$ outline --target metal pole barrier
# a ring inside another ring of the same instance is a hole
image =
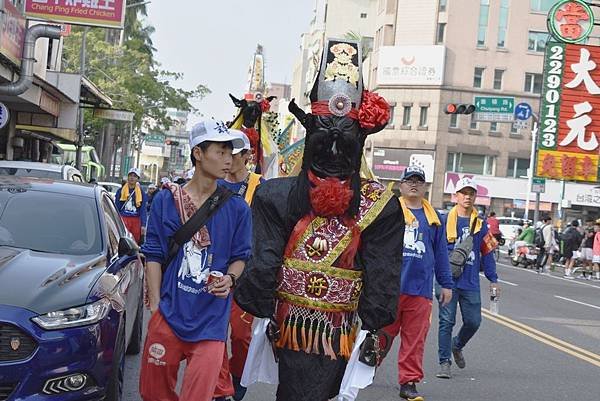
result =
[[[76,168],[81,171],[82,165],[82,149],[84,142],[84,111],[81,104],[81,99],[80,97],[79,108],[79,130],[77,142],[76,147]],[[86,26],[83,31],[82,37],[82,41],[80,53],[80,72],[82,79],[85,74],[86,57],[87,37],[87,33],[90,28]]]
[[[531,191],[533,183],[533,179],[535,167],[535,154],[537,142],[538,124],[537,120],[533,114],[533,118],[532,139],[530,157],[530,162],[528,176],[528,185],[526,193],[526,201],[525,210],[523,218],[528,220],[528,216],[530,208]]]

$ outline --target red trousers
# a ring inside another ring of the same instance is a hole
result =
[[[241,378],[244,368],[252,335],[252,327],[253,317],[241,309],[234,300],[232,303],[232,307],[230,320],[231,358],[229,359],[226,351],[224,354],[218,381],[214,395],[215,398],[235,395],[231,376]]]
[[[424,349],[426,338],[430,325],[430,321],[432,306],[432,300],[420,296],[400,295],[397,311],[397,317],[395,322],[383,329],[387,333],[395,338],[400,332],[401,339],[401,343],[398,356],[398,367],[399,383],[404,384],[411,382],[418,382],[422,380],[424,376],[423,369],[423,363]]]
[[[127,229],[131,233],[138,244],[141,242],[141,218],[139,217],[125,216],[121,216],[123,222]]]
[[[185,342],[179,339],[172,331],[160,312],[156,311],[152,316],[148,326],[148,331],[143,353],[139,387],[141,398],[145,401],[212,401],[214,389],[218,379],[220,366],[225,350],[225,343],[221,341],[201,341],[194,343]],[[176,394],[177,376],[180,364],[185,358],[187,363],[180,396]]]

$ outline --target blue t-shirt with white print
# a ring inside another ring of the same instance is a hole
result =
[[[176,335],[183,341],[194,342],[205,340],[225,341],[229,321],[232,296],[222,300],[206,292],[206,280],[210,271],[218,271],[226,274],[230,264],[236,261],[247,261],[251,253],[251,214],[248,206],[241,196],[233,195],[206,223],[211,242],[208,247],[200,249],[191,241],[181,247],[163,275],[161,287],[160,311]],[[141,249],[147,260],[162,263],[167,261],[169,240],[182,224],[171,190],[163,190],[158,193],[153,201],[147,231],[146,240]]]
[[[481,253],[481,246],[484,238],[488,232],[487,222],[483,221],[481,230],[473,235],[473,249],[461,275],[455,281],[455,287],[461,289],[469,291],[480,291],[480,283],[479,278],[480,266],[482,265],[485,276],[490,282],[495,283],[498,279],[496,271],[496,264],[493,251],[484,256]],[[458,238],[455,243],[448,243],[448,253],[452,252],[456,243],[459,243],[470,234],[470,217],[457,217],[457,232]],[[443,217],[443,224],[446,226],[448,214]]]
[[[416,219],[410,226],[407,222],[405,226],[403,258],[401,277],[401,294],[425,297],[432,300],[433,279],[434,273],[437,280],[443,288],[453,289],[453,284],[448,257],[445,225],[438,226],[429,224],[423,209],[410,209]]]

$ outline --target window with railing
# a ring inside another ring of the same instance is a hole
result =
[[[540,53],[544,53],[546,47],[546,43],[547,43],[549,39],[549,35],[547,32],[543,32],[529,31],[528,34],[528,51]]]
[[[451,172],[455,172],[471,174],[488,175],[494,175],[495,170],[496,156],[449,152],[448,154],[446,171]]]
[[[477,46],[485,46],[486,34],[488,25],[489,15],[489,0],[480,0],[480,7],[478,29]]]
[[[527,177],[527,171],[530,165],[530,159],[520,158],[509,158],[508,162],[507,177],[518,178]]]
[[[500,5],[499,22],[497,44],[497,48],[504,48],[505,46],[506,37],[508,25],[509,11],[509,0],[501,0]]]

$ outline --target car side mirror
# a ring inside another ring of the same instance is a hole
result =
[[[118,250],[118,257],[129,256],[135,256],[139,248],[135,241],[131,238],[127,237],[122,237],[119,239]]]

